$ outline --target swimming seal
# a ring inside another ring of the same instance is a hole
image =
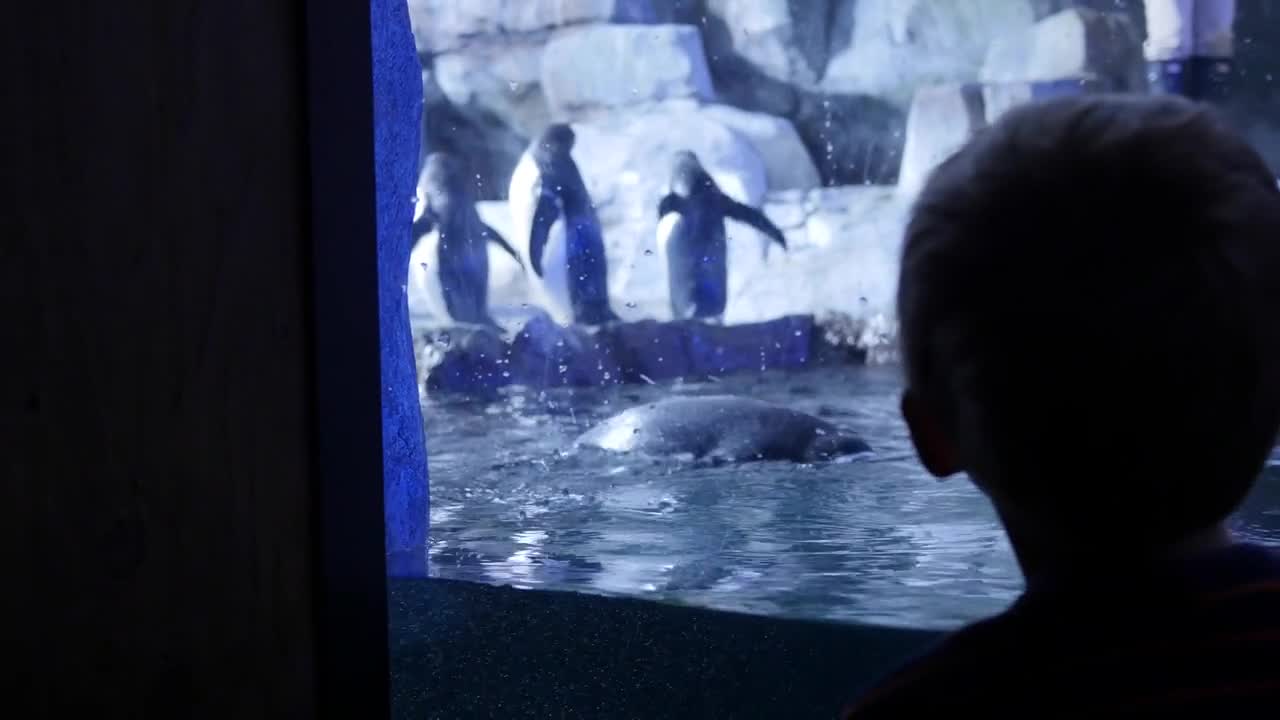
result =
[[[757,460],[789,460],[799,462],[825,461],[871,452],[870,446],[857,435],[816,417],[779,405],[755,399],[728,395],[670,398],[630,408],[606,420],[580,436],[575,445],[617,452],[660,456],[691,455],[695,458],[712,458],[738,462]]]

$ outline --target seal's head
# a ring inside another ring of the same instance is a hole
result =
[[[816,429],[815,433],[803,454],[805,462],[822,462],[851,457],[872,451],[871,447],[859,435],[832,427],[821,427]]]

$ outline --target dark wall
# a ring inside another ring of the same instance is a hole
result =
[[[304,717],[314,710],[309,477],[306,186],[302,1],[293,0],[226,1],[154,0],[134,3],[23,3],[5,11],[0,38],[5,71],[0,202],[0,266],[6,370],[0,376],[5,451],[0,458],[6,674],[5,716],[46,717],[57,709],[97,717]]]

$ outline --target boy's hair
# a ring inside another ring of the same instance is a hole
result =
[[[1210,110],[1181,99],[1103,95],[1032,103],[1012,110],[935,170],[913,209],[906,232],[897,302],[908,378],[958,445],[965,467],[991,494],[1060,528],[1131,528],[1149,542],[1164,542],[1220,521],[1236,509],[1260,472],[1280,424],[1280,189],[1263,160]]]

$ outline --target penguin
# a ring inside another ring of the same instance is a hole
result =
[[[619,320],[608,302],[608,268],[600,223],[583,179],[571,155],[576,136],[568,124],[557,123],[549,126],[525,151],[513,172],[508,195],[513,231],[530,277],[530,286],[545,309],[560,324],[601,325]]]
[[[416,241],[411,255],[410,281],[436,314],[446,316],[456,323],[482,325],[500,329],[488,312],[489,261],[487,243],[491,241],[523,265],[517,252],[504,238],[479,218],[461,161],[448,153],[435,152],[425,158],[418,186],[418,199],[412,233]]]
[[[727,294],[727,250],[724,221],[726,217],[748,224],[767,236],[762,250],[766,259],[770,242],[775,242],[786,251],[787,245],[783,232],[759,210],[736,201],[722,192],[692,151],[681,151],[674,154],[669,192],[660,200],[658,208],[659,221],[656,239],[660,257],[665,259],[669,284],[669,299],[673,320],[696,319],[719,324],[725,311]]]

